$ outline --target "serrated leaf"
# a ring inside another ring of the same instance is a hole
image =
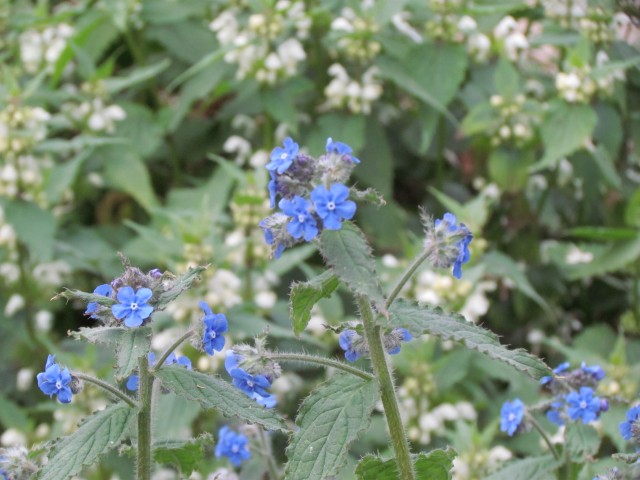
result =
[[[485,478],[485,480],[547,480],[551,478],[556,478],[553,474],[557,468],[561,466],[562,462],[549,455],[544,456],[528,458],[511,462],[505,467]]]
[[[128,329],[121,327],[110,327],[102,326],[100,327],[81,327],[78,331],[70,332],[70,335],[77,339],[83,339],[88,341],[91,343],[98,343],[110,345],[116,345],[120,344],[122,337]]]
[[[453,461],[456,456],[456,451],[448,447],[445,449],[437,449],[427,453],[423,453],[416,455],[412,455],[417,480],[418,479],[441,480],[449,480],[450,476],[450,471],[453,466]],[[356,474],[357,480],[401,480],[398,472],[396,460],[392,459],[384,461],[378,457],[368,455],[361,460],[356,469]]]
[[[384,297],[376,276],[375,263],[369,246],[362,232],[352,222],[343,222],[341,230],[324,230],[321,235],[320,250],[325,260],[335,274],[353,291],[369,298],[376,306],[381,313],[386,311]]]
[[[612,455],[613,460],[614,459],[623,461],[629,464],[636,463],[639,459],[640,461],[640,451],[635,453],[628,454],[624,453],[617,453]]]
[[[418,304],[417,302],[399,299],[389,309],[390,316],[389,323],[393,328],[401,327],[406,328],[415,336],[426,333],[437,336],[445,340],[453,340],[461,343],[469,349],[478,351],[491,358],[505,363],[537,380],[546,375],[550,375],[551,369],[540,359],[522,349],[511,350],[500,344],[497,335],[490,331],[467,321],[459,314],[446,313],[442,309]]]
[[[311,393],[302,403],[296,420],[299,430],[294,433],[286,453],[289,460],[286,466],[285,479],[321,480],[336,474],[345,461],[351,443],[357,438],[358,434],[368,426],[371,412],[378,398],[378,387],[375,380],[367,380],[347,375],[336,375]]]
[[[48,455],[48,463],[39,470],[37,476],[38,480],[63,480],[78,474],[84,466],[92,465],[96,463],[100,456],[113,449],[125,438],[130,424],[136,416],[137,410],[123,403],[118,403],[110,406],[103,410],[87,418],[74,433],[62,438],[56,442]]]
[[[579,462],[584,461],[584,457],[592,457],[597,454],[600,446],[601,440],[599,435],[595,428],[591,426],[576,422],[573,422],[567,425],[566,434],[566,445],[572,459]]]
[[[199,267],[189,268],[188,271],[176,279],[171,286],[166,291],[159,295],[157,302],[155,304],[155,309],[162,309],[169,303],[176,299],[181,294],[192,286],[193,282],[199,279],[199,274],[208,268],[203,266],[197,266]]]
[[[275,412],[259,405],[232,385],[216,377],[174,366],[175,367],[163,367],[154,374],[166,388],[185,398],[199,402],[204,409],[215,409],[225,416],[238,418],[249,423],[256,423],[270,430],[289,431],[283,419]]]
[[[358,190],[352,187],[350,195],[353,199],[359,202],[363,202],[368,203],[374,206],[379,207],[385,206],[387,203],[382,194],[372,188],[368,188],[364,190]]]
[[[329,297],[339,285],[339,280],[332,272],[328,271],[306,282],[295,282],[292,284],[290,298],[290,314],[293,325],[294,332],[297,336],[305,329],[311,317],[311,310],[316,303],[323,298]]]
[[[118,346],[116,355],[117,365],[116,377],[121,379],[128,376],[131,372],[137,368],[138,364],[138,358],[144,356],[146,357],[150,349],[151,335],[151,327],[138,327],[136,328],[126,329],[122,334]]]
[[[198,466],[204,455],[204,447],[213,443],[212,435],[206,433],[195,439],[187,440],[166,439],[154,441],[152,447],[153,457],[156,462],[162,464],[169,464],[175,466],[185,475],[190,475]]]

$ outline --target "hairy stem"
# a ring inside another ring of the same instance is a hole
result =
[[[412,262],[407,269],[402,275],[399,279],[391,292],[388,297],[385,304],[386,308],[389,308],[396,298],[404,286],[412,276],[421,264],[430,256],[432,252],[432,248],[427,248],[422,251]]]
[[[154,379],[149,370],[147,357],[143,356],[138,359],[139,373],[139,399],[140,409],[138,415],[137,471],[137,480],[150,480],[152,464],[151,457],[151,409],[153,398],[153,387]]]
[[[194,330],[190,329],[184,334],[180,337],[172,344],[168,347],[166,351],[164,352],[151,370],[152,372],[160,369],[164,364],[166,360],[183,342],[189,338],[194,334]]]
[[[367,380],[374,379],[373,375],[358,368],[337,360],[318,356],[296,353],[291,353],[269,352],[266,356],[270,359],[277,361],[302,363],[311,364],[327,367],[332,367],[346,372]]]
[[[130,406],[134,408],[138,407],[138,404],[133,399],[123,392],[116,387],[104,381],[92,376],[79,372],[72,371],[70,373],[71,375],[89,383],[91,383],[99,387],[118,398],[122,400]]]
[[[258,435],[262,450],[267,462],[269,473],[271,480],[280,480],[280,473],[274,459],[270,440],[267,436],[265,431],[260,427],[258,427]]]
[[[556,460],[560,460],[559,454],[546,433],[539,423],[535,419],[532,415],[527,414],[527,417],[530,423],[533,427],[541,436],[547,445]]]
[[[369,347],[371,362],[380,387],[381,398],[399,470],[400,476],[403,480],[415,480],[415,475],[411,458],[409,445],[402,422],[391,373],[382,341],[381,330],[375,323],[373,312],[369,300],[365,297],[357,294],[356,299],[364,326],[365,334]]]

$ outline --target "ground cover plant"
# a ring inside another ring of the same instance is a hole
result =
[[[83,0],[71,2],[6,2],[1,4],[0,170],[0,476],[10,480],[31,478],[354,479],[620,479],[637,477],[640,304],[640,159],[638,152],[639,20],[634,2],[538,1],[255,1]]]

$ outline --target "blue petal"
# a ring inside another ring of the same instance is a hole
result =
[[[129,286],[124,286],[118,291],[117,296],[118,301],[123,304],[130,304],[135,302],[135,294],[133,288]]]

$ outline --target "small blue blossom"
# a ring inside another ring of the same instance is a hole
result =
[[[571,420],[576,420],[580,419],[585,424],[596,420],[599,414],[602,409],[602,405],[599,397],[593,395],[594,393],[593,389],[589,387],[581,387],[579,392],[573,391],[566,395],[567,413]]]
[[[10,480],[10,477],[9,477],[7,472],[4,469],[0,468],[0,480]]]
[[[37,378],[38,385],[43,393],[50,396],[57,395],[58,399],[61,403],[71,403],[72,393],[70,386],[72,378],[68,369],[62,370],[59,365],[55,363],[55,355],[48,355],[44,372],[38,373]]]
[[[521,424],[524,417],[524,405],[522,401],[517,398],[510,402],[508,401],[504,403],[501,409],[501,423],[500,427],[501,431],[506,432],[509,436],[513,436]]]
[[[164,363],[166,365],[171,365],[176,364],[181,365],[188,369],[188,370],[192,370],[192,365],[191,361],[188,357],[184,356],[177,357],[174,351],[167,358]],[[139,387],[139,376],[133,373],[128,379],[126,384],[126,388],[131,391],[137,391]],[[148,362],[149,366],[154,366],[156,362],[156,356],[154,352],[149,352],[148,357]]]
[[[130,327],[137,327],[141,325],[145,319],[149,317],[153,311],[153,307],[146,303],[151,299],[153,292],[147,288],[141,288],[134,292],[133,288],[129,286],[124,286],[118,290],[117,299],[120,303],[112,306],[112,312],[116,319],[120,320],[124,319],[125,326]]]
[[[341,348],[345,351],[345,357],[349,362],[354,362],[360,358],[360,352],[354,348],[354,342],[356,339],[360,339],[360,335],[354,330],[345,330],[339,334],[339,344]]]
[[[218,433],[219,438],[215,448],[215,454],[217,458],[223,457],[227,457],[234,466],[236,467],[240,466],[242,462],[247,460],[251,457],[247,437],[230,429],[228,426],[223,426]]]
[[[401,349],[400,342],[410,342],[413,338],[411,334],[407,329],[403,328],[394,329],[391,335],[398,338],[399,341],[396,346],[387,350],[389,354],[394,355],[399,353]]]
[[[225,342],[225,338],[222,334],[228,331],[228,323],[224,314],[214,314],[205,302],[200,302],[199,305],[205,314],[203,321],[205,326],[203,336],[203,349],[210,355],[214,355],[215,351],[220,351],[223,349]]]
[[[265,242],[269,245],[273,245],[274,241],[273,231],[266,225],[265,218],[258,223],[259,227],[263,229]],[[275,249],[274,256],[277,260],[281,255],[285,248],[285,244],[279,243]]]
[[[225,368],[232,378],[232,383],[240,390],[259,404],[268,408],[274,407],[276,403],[276,399],[275,395],[270,394],[266,389],[271,387],[271,381],[264,375],[252,375],[240,367],[238,363],[242,360],[242,356],[229,352],[225,360]]]
[[[437,246],[440,251],[437,256],[441,257],[435,266],[453,266],[452,273],[455,278],[460,279],[462,275],[462,265],[470,260],[470,254],[469,245],[473,237],[467,226],[463,223],[457,224],[457,219],[454,214],[447,212],[442,219],[436,219],[434,224],[437,236],[440,237]]]
[[[638,421],[640,417],[640,404],[630,408],[626,413],[626,421],[619,424],[620,433],[625,440],[631,440],[634,436],[633,427],[636,426],[636,431],[638,428]]]
[[[546,412],[546,416],[549,421],[559,426],[563,426],[565,424],[565,420],[563,414],[563,410],[564,402],[562,398],[558,400],[551,403],[551,408]]]
[[[569,369],[571,363],[567,362],[563,362],[554,369],[553,370],[554,375],[558,375],[564,372]],[[553,380],[553,376],[545,376],[540,379],[540,383],[541,385],[545,385],[549,383]]]
[[[107,297],[111,297],[112,293],[112,289],[111,285],[107,284],[103,284],[96,287],[93,292],[95,294]],[[87,304],[86,312],[85,310],[84,315],[91,314],[90,318],[98,318],[93,314],[98,308],[99,304],[96,302],[91,302]]]
[[[319,185],[311,192],[310,196],[318,215],[323,221],[324,228],[331,230],[340,230],[342,220],[353,218],[356,210],[356,206],[355,202],[348,200],[349,194],[349,188],[344,185],[339,183],[334,183],[328,191],[324,185]]]
[[[605,376],[605,372],[599,365],[587,366],[583,361],[581,365],[581,370],[586,374],[590,376],[597,382],[601,381]]]
[[[274,208],[276,206],[277,186],[277,180],[276,175],[272,170],[270,173],[270,180],[268,183],[268,189],[270,200],[270,208]]]
[[[279,206],[283,213],[292,218],[287,225],[287,230],[292,237],[296,239],[304,238],[305,241],[309,241],[316,237],[318,233],[317,223],[309,210],[311,206],[309,201],[299,196],[295,196],[291,200],[285,199],[280,199]]]
[[[265,167],[270,171],[274,171],[280,174],[284,173],[291,165],[299,153],[299,146],[289,136],[284,140],[283,147],[276,147],[272,152],[270,156],[270,162]]]
[[[326,152],[330,154],[335,154],[345,156],[351,161],[356,164],[360,163],[359,159],[351,155],[353,149],[348,145],[342,142],[335,141],[329,136],[326,143]]]

